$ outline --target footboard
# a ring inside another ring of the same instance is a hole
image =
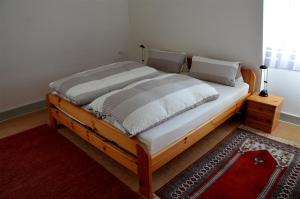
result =
[[[152,197],[152,180],[151,157],[146,150],[144,145],[135,138],[130,138],[122,133],[117,129],[104,121],[95,117],[95,116],[81,108],[63,99],[56,95],[49,94],[46,96],[48,104],[48,109],[50,124],[53,128],[58,128],[58,123],[62,124],[73,132],[92,145],[134,173],[138,175],[140,187],[140,193],[144,195],[147,199]]]
[[[91,114],[83,109],[72,104],[56,95],[48,94],[47,97],[49,107],[48,108],[51,123],[53,127],[57,127],[56,126],[57,121],[67,127],[78,135],[82,138],[96,147],[103,152],[110,156],[118,162],[125,166],[127,168],[137,174],[137,149],[136,147],[138,143],[136,139],[132,139],[121,133],[116,129],[115,129],[104,121],[96,118]]]
[[[99,135],[106,138],[112,142],[118,143],[122,148],[134,155],[137,155],[136,143],[137,145],[138,141],[134,138],[130,138],[106,122],[102,120],[97,118],[92,114],[87,111],[56,95],[48,94],[47,99],[49,106],[49,111],[53,108],[57,111],[66,115],[70,116],[76,121],[80,121],[80,123],[89,128],[95,132]],[[51,116],[55,116],[55,114]]]

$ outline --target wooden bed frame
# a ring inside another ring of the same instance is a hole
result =
[[[232,103],[225,111],[218,114],[211,118],[200,126],[186,134],[173,143],[167,146],[162,150],[154,154],[150,154],[144,144],[136,138],[130,138],[108,123],[102,120],[97,118],[92,114],[62,98],[53,94],[47,94],[48,109],[51,127],[58,128],[58,124],[62,124],[71,130],[85,140],[130,170],[134,173],[138,175],[139,181],[139,192],[146,198],[152,198],[153,194],[152,187],[152,174],[162,166],[197,142],[237,112],[243,107],[248,96],[255,91],[255,87],[256,77],[253,71],[242,67],[242,74],[245,82],[249,84],[249,91],[247,95]]]

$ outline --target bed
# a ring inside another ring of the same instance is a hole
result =
[[[100,150],[130,170],[137,175],[139,179],[140,193],[147,198],[152,198],[152,173],[205,136],[237,112],[243,107],[248,96],[254,91],[256,78],[254,73],[250,69],[242,68],[241,70],[245,83],[241,83],[234,87],[225,86],[216,83],[206,82],[215,88],[219,92],[221,97],[216,100],[209,102],[182,113],[157,126],[153,127],[142,133],[132,137],[128,136],[106,121],[95,116],[94,114],[62,97],[53,93],[46,94],[50,123],[53,128],[57,128],[60,123]]]

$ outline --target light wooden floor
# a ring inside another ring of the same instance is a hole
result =
[[[214,146],[241,123],[237,120],[232,118],[214,131],[209,135],[186,151],[171,161],[160,169],[154,174],[153,183],[154,190],[159,188],[192,163]],[[138,190],[137,177],[125,168],[114,161],[69,131],[68,129],[63,128],[58,131],[79,147],[113,174],[126,184],[136,191]],[[48,117],[47,112],[45,110],[33,113],[17,118],[0,123],[0,138],[1,138],[21,132],[25,130],[48,122]],[[298,126],[282,122],[280,122],[279,126],[272,134],[279,137],[294,141],[300,144],[300,127]]]

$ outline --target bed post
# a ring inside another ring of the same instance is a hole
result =
[[[144,147],[139,144],[137,144],[137,158],[139,185],[139,191],[144,197],[148,199],[152,199],[153,195],[152,188],[152,175],[151,162],[151,158],[147,151]]]
[[[58,124],[55,118],[52,116],[51,111],[52,105],[49,98],[49,94],[47,94],[46,97],[48,111],[50,126],[55,129],[59,128],[58,127]]]

